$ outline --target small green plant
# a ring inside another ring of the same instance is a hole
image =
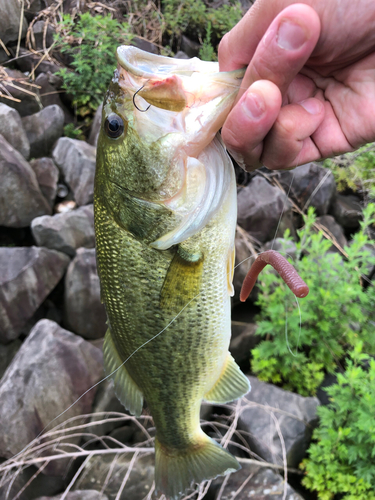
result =
[[[73,98],[73,103],[77,110],[77,114],[82,117],[93,113],[102,101],[116,65],[116,48],[120,45],[131,41],[130,29],[128,23],[120,23],[109,15],[105,16],[92,16],[87,12],[80,15],[75,19],[68,14],[64,15],[63,19],[58,28],[56,39],[60,52],[69,57],[72,70],[65,68],[61,69],[58,74],[63,78],[63,87]]]
[[[70,123],[64,126],[64,136],[74,139],[83,140],[85,140],[85,137],[82,131],[79,127],[75,127],[73,123]]]
[[[363,192],[368,192],[370,196],[375,197],[375,144],[369,144],[354,152],[339,156],[333,159],[329,159],[324,162],[324,166],[331,170],[335,178],[337,185],[339,191],[344,191],[349,188],[354,191],[360,190]]]
[[[215,51],[211,43],[211,39],[212,31],[211,23],[208,23],[206,35],[201,48],[199,52],[199,56],[202,60],[209,61],[215,61],[217,60],[217,56]]]
[[[162,5],[166,33],[170,35],[170,44],[172,45],[175,38],[179,37],[184,33],[198,40],[202,40],[206,35],[208,30],[211,30],[209,42],[217,43],[225,33],[231,29],[242,18],[242,10],[239,2],[230,1],[229,5],[223,5],[217,8],[207,7],[203,0],[163,0]]]
[[[305,469],[306,475],[302,482],[308,489],[316,491],[320,500],[330,500],[338,493],[343,500],[375,500],[375,360],[362,353],[363,343],[358,342],[352,353],[345,372],[338,375],[337,383],[325,389],[330,397],[331,401],[328,407],[318,407],[318,413],[320,420],[320,424],[313,434],[313,438],[316,442],[311,445],[308,451],[309,457],[302,462],[301,467]],[[368,370],[363,367],[364,363],[368,365]]]
[[[375,354],[374,316],[375,306],[375,297],[374,288],[371,284],[366,290],[362,287],[360,277],[361,273],[365,274],[365,266],[375,261],[365,246],[369,241],[366,231],[369,225],[374,224],[375,205],[369,204],[364,211],[364,219],[361,224],[361,230],[355,235],[351,246],[345,249],[348,257],[345,261],[338,253],[327,253],[331,243],[313,230],[315,217],[311,208],[305,220],[305,227],[299,232],[300,240],[297,245],[298,258],[293,264],[310,289],[309,295],[300,301],[301,315],[295,298],[278,275],[271,270],[263,272],[260,277],[260,291],[258,304],[261,308],[258,324],[257,334],[266,338],[252,352],[252,369],[261,380],[280,384],[286,389],[295,391],[305,396],[314,395],[326,372],[333,372],[345,357],[347,350],[352,349],[362,338],[367,353]]]

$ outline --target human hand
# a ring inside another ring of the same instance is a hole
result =
[[[303,0],[304,3],[295,3],[291,0],[257,0],[241,21],[224,37],[219,47],[219,62],[221,71],[228,71],[248,66],[237,100],[222,129],[223,140],[235,159],[247,170],[253,170],[263,165],[271,169],[287,169],[311,161],[329,157],[356,149],[361,145],[375,140],[375,0]]]

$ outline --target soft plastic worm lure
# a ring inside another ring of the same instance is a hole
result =
[[[298,274],[294,268],[284,257],[274,250],[268,250],[259,255],[252,265],[245,278],[240,293],[240,301],[244,302],[250,294],[254,286],[258,276],[267,264],[270,264],[278,273],[291,290],[298,298],[302,298],[308,295],[309,289],[307,285]]]

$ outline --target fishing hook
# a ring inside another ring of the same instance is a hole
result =
[[[133,96],[133,103],[136,109],[141,112],[146,112],[151,106],[151,104],[144,110],[141,109],[136,105],[135,100],[136,95],[144,88],[144,85],[136,91]]]

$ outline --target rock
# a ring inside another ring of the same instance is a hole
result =
[[[358,197],[354,195],[345,195],[338,194],[335,199],[332,208],[331,212],[334,217],[339,224],[345,229],[353,230],[359,228],[359,224],[363,217],[362,214],[362,207],[360,201]]]
[[[153,43],[145,39],[134,36],[131,41],[131,45],[132,45],[144,51],[154,54],[158,55],[159,51],[156,45]]]
[[[290,196],[302,210],[306,210],[310,206],[314,207],[318,216],[326,215],[330,206],[333,201],[336,194],[336,185],[333,175],[331,171],[322,167],[316,163],[313,162],[300,166],[293,170],[280,172],[276,174],[280,183],[287,193],[290,189]]]
[[[263,251],[270,250],[274,250],[280,253],[286,258],[291,258],[293,261],[296,257],[297,247],[293,240],[289,240],[282,238],[277,238],[273,240],[266,243],[263,247]]]
[[[62,137],[58,141],[53,151],[53,158],[65,177],[65,180],[73,192],[76,201],[78,205],[85,205],[93,202],[93,195],[96,155],[96,151],[95,147],[83,141]]]
[[[31,22],[37,13],[38,14],[44,7],[44,1],[42,5],[42,0],[29,0],[26,4],[24,8],[25,8],[25,16],[29,23],[30,22]],[[48,2],[46,2],[46,7],[48,4]]]
[[[283,496],[284,492],[284,478],[274,470],[270,468],[245,461],[240,459],[242,469],[234,473],[230,474],[220,496],[220,500],[231,500],[234,496],[234,492],[238,492],[235,496],[235,500],[285,500],[303,500],[303,498],[287,483],[286,497]],[[217,478],[213,483],[211,489],[215,492],[213,498],[216,500],[223,482],[223,478]]]
[[[89,136],[88,143],[96,147],[100,130],[102,117],[103,104],[101,104],[98,108],[95,113],[94,119],[92,123]]]
[[[63,103],[60,97],[61,94],[57,92],[61,87],[62,82],[58,79],[56,79],[56,75],[52,74],[54,71],[58,71],[59,67],[53,70],[51,68],[44,72],[40,72],[35,80],[35,84],[40,87],[39,92],[40,99],[43,106],[46,107],[54,104],[59,106],[63,110],[64,114],[64,124],[71,123],[74,121],[74,117],[68,108]]]
[[[21,47],[19,53],[19,58],[16,62],[17,67],[24,73],[29,73],[33,72],[37,75],[44,73],[51,73],[59,71],[61,67],[46,58],[42,59],[43,55],[42,53],[37,53],[31,52],[25,48]],[[38,94],[43,94],[42,89],[34,89],[32,90],[38,91]],[[12,50],[13,54],[15,58],[15,50]]]
[[[64,114],[60,107],[56,105],[51,105],[32,115],[23,118],[22,121],[28,138],[30,143],[30,156],[36,158],[49,155],[55,142],[60,138],[63,133],[64,118]]]
[[[10,55],[1,47],[0,48],[0,63],[1,65],[6,62],[10,59]]]
[[[199,56],[199,51],[201,47],[200,43],[195,42],[184,35],[182,35],[181,40],[181,51],[182,51],[190,58]]]
[[[79,248],[75,258],[69,265],[65,280],[65,297],[64,301],[66,314],[65,319],[66,324],[76,333],[88,339],[94,339],[103,337],[106,331],[106,315],[104,307],[101,303],[100,298],[100,287],[99,278],[97,273],[95,249],[89,249]]]
[[[41,191],[44,197],[52,208],[56,197],[57,191],[57,186],[59,175],[59,171],[52,159],[47,157],[43,157],[34,160],[30,162],[30,166],[31,166],[35,174]]]
[[[2,403],[0,407],[0,456],[8,458],[19,452],[34,439],[54,419],[71,405],[76,402],[68,411],[54,422],[54,426],[74,416],[89,413],[91,409],[95,392],[94,388],[77,401],[80,396],[100,380],[102,373],[102,352],[78,336],[59,327],[56,323],[43,319],[36,324],[16,355],[0,383],[0,399]],[[67,464],[64,459],[51,462],[43,472],[52,475],[64,474]],[[80,436],[63,439],[76,444],[80,441]],[[51,446],[52,455],[58,451]]]
[[[174,57],[174,58],[181,59],[189,59],[189,56],[184,52],[180,50],[181,51],[178,51]]]
[[[95,413],[108,413],[113,412],[121,414],[125,414],[125,410],[115,394],[113,379],[107,379],[99,385],[94,402],[92,412],[93,414],[89,422],[101,422],[107,418],[103,414],[99,415],[95,415]],[[87,429],[89,433],[98,436],[105,436],[115,429],[124,425],[125,419],[122,419],[119,414],[117,417],[114,415],[107,415],[111,418],[118,418],[118,421],[112,421],[100,423]]]
[[[98,491],[92,490],[77,490],[72,492],[72,491],[68,492],[66,496],[65,495],[65,500],[109,500],[106,494],[102,494]],[[43,496],[36,499],[37,500],[59,500],[62,498],[62,494],[52,497]]]
[[[108,483],[104,491],[109,500],[115,500],[115,499],[128,468],[133,454],[122,454],[116,458],[116,455],[98,455],[92,458],[88,464],[86,465],[77,481],[77,488],[83,489],[89,488],[101,491],[108,474],[111,467],[113,467]],[[154,478],[154,456],[152,452],[150,455],[138,457],[133,467],[126,485],[118,500],[144,500],[151,488]]]
[[[28,226],[33,218],[51,213],[51,208],[42,194],[37,181],[36,175],[29,164],[20,153],[15,150],[0,134],[0,226],[15,227],[19,228]]]
[[[47,296],[54,288],[62,277],[69,262],[69,257],[60,252],[44,248],[32,247],[17,247],[13,248],[1,247],[0,252],[0,342],[8,342],[18,337],[28,321]]]
[[[256,335],[257,325],[254,323],[248,323],[237,321],[232,321],[232,335],[229,350],[236,362],[241,368],[244,366],[249,367],[250,351],[261,341],[260,337]]]
[[[0,0],[0,26],[1,40],[5,45],[9,42],[18,40],[20,26],[21,14],[21,3],[17,0]],[[22,39],[25,36],[28,26],[26,19],[23,16],[22,21],[22,26],[21,35]]]
[[[285,194],[279,189],[270,185],[267,180],[260,176],[255,176],[249,184],[239,191],[238,200],[238,224],[252,236],[262,243],[283,235],[286,229],[290,229],[292,236],[295,234],[292,218],[291,206]]]
[[[32,31],[32,35],[31,39],[33,44],[33,48],[36,50],[43,50],[48,48],[52,45],[54,37],[55,30],[51,24],[41,20],[37,21],[33,24]]]
[[[2,84],[5,88],[14,98],[20,100],[17,102],[0,96],[0,102],[4,103],[18,111],[21,117],[27,116],[33,113],[38,112],[41,108],[38,101],[37,90],[35,87],[31,87],[25,83],[29,80],[21,71],[4,68],[9,78],[9,84],[7,84],[7,81],[2,81]],[[10,3],[19,1],[17,0],[10,0]],[[18,88],[13,87],[10,84],[15,84]],[[0,0],[0,2],[6,2],[9,0]],[[32,91],[32,94],[28,93]],[[0,32],[1,34],[1,27]]]
[[[314,397],[303,397],[294,393],[283,390],[275,386],[259,381],[255,376],[250,376],[251,390],[242,400],[241,404],[247,408],[240,415],[238,423],[238,429],[249,433],[246,437],[253,451],[270,463],[283,464],[281,443],[273,417],[277,419],[285,445],[288,467],[297,467],[304,455],[309,444],[312,432],[318,422],[316,411],[320,401]]]
[[[64,252],[70,256],[74,256],[77,248],[82,247],[91,248],[95,247],[94,222],[93,205],[87,205],[74,210],[56,214],[52,216],[44,216],[35,218],[31,224],[31,230],[37,245]]]
[[[18,338],[12,342],[6,345],[1,345],[0,350],[0,379],[1,379],[12,360],[19,349],[22,343]]]
[[[9,483],[6,483],[3,488],[0,488],[0,499],[3,500],[13,499],[22,500],[30,500],[41,495],[53,495],[62,491],[65,486],[65,482],[64,479],[56,476],[51,476],[49,477],[39,473],[37,467],[33,466],[28,466],[14,473],[12,480],[13,484],[8,492]],[[22,494],[20,493],[22,488],[26,487]]]
[[[325,229],[329,236],[330,236],[343,248],[348,244],[347,240],[344,234],[342,227],[337,223],[333,217],[329,215],[325,215],[317,218],[316,222],[322,225]],[[335,245],[331,245],[329,251],[340,252]]]
[[[14,109],[5,104],[0,103],[0,133],[12,147],[22,154],[25,159],[29,159],[30,149],[30,145],[25,131],[22,124],[21,118],[18,112]]]

